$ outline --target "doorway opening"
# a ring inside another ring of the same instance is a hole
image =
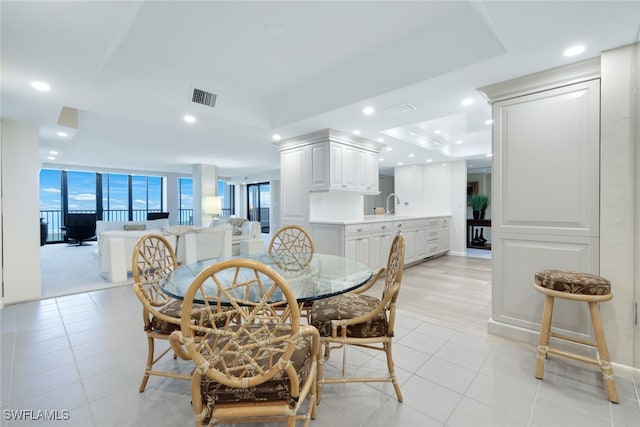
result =
[[[247,187],[247,205],[248,219],[251,221],[258,221],[261,226],[261,233],[266,233],[267,235],[270,231],[270,217],[271,199],[270,185],[267,181],[262,183],[248,184]]]

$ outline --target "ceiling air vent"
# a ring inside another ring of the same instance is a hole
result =
[[[215,105],[217,98],[217,94],[216,94],[199,89],[195,88],[194,87],[192,97],[192,102],[203,105],[211,107],[215,107]]]
[[[404,103],[395,106],[389,107],[383,110],[387,115],[396,115],[405,113],[416,109],[415,108],[414,106],[408,103]]]

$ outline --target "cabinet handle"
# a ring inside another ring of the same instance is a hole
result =
[[[382,230],[386,229],[386,226],[382,226],[381,228]]]
[[[347,187],[347,184],[342,184],[342,187]]]
[[[400,224],[398,224],[397,227],[400,228],[403,226]]]
[[[360,232],[364,230],[362,228],[358,228],[357,231],[358,232]]]

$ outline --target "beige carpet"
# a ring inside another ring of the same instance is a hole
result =
[[[41,279],[42,298],[47,298],[84,292],[116,286],[101,276],[99,258],[93,253],[97,247],[97,242],[88,242],[87,246],[72,246],[65,244],[48,244],[41,247]],[[119,285],[124,285],[134,283],[130,281]]]

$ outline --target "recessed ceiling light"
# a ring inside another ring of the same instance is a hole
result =
[[[55,155],[59,153],[56,151],[52,150],[48,152],[50,153],[48,154]]]
[[[378,161],[380,162],[384,161],[384,158],[379,158]]]
[[[442,166],[445,167],[447,166],[447,163],[442,163]]]
[[[386,147],[386,151],[392,151],[392,147]]]
[[[360,134],[360,130],[356,130],[358,129],[354,130],[351,132],[355,135],[359,135]]]
[[[184,117],[184,121],[188,123],[193,123],[197,120],[196,119],[193,115],[185,115]]]
[[[65,132],[59,131],[61,132],[57,132],[57,136],[62,137],[66,137],[69,135]]]
[[[436,130],[435,129],[434,134],[436,134],[436,135],[441,133],[441,130]]]
[[[493,124],[493,120],[491,119],[489,119],[485,121],[485,124],[489,125]]]
[[[427,159],[427,163],[431,163],[432,161],[432,159]]]
[[[463,141],[459,140],[455,142],[457,143],[455,144],[459,145],[463,143]]]
[[[466,98],[462,100],[461,103],[462,106],[469,106],[473,104],[474,102],[475,101],[471,98]]]
[[[492,153],[490,153],[485,156],[487,157],[492,157]]]
[[[412,158],[416,155],[413,154],[409,154],[408,157]]]
[[[33,81],[32,83],[31,81],[31,86],[35,89],[40,91],[47,92],[51,90],[51,89],[50,85],[44,82],[40,81]]]
[[[278,141],[281,140],[281,135],[277,134],[274,134],[272,137],[274,141]]]
[[[369,106],[368,106],[363,109],[363,114],[368,115],[374,114],[375,110],[373,107]]]
[[[583,45],[579,45],[568,48],[564,52],[564,56],[569,57],[575,56],[580,54],[584,52],[585,50],[585,46]]]
[[[55,160],[55,157],[51,156],[47,156],[49,157],[46,159],[51,160]]]
[[[384,142],[384,138],[379,138],[378,137],[377,142]]]
[[[402,166],[404,164],[402,162],[398,162],[397,164],[398,166]]]

